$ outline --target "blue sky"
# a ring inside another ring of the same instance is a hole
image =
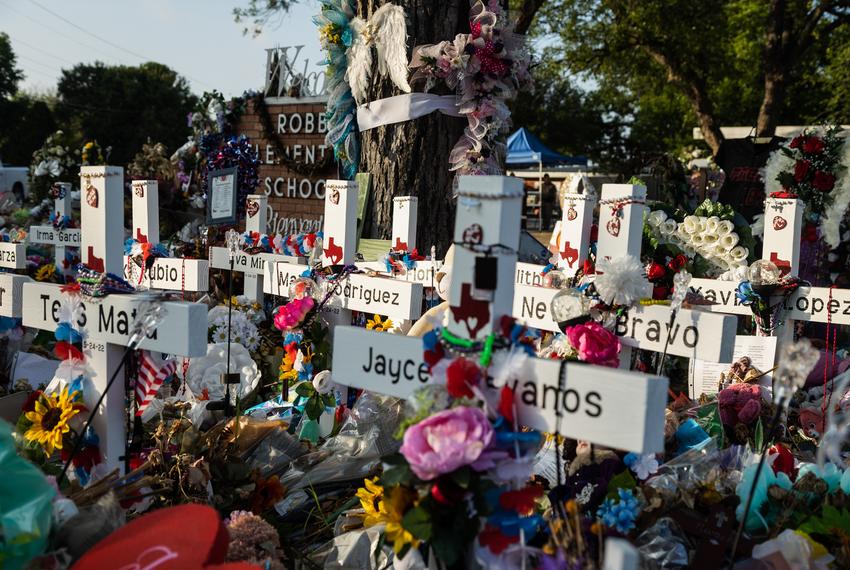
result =
[[[264,83],[265,48],[290,45],[305,45],[302,57],[308,57],[312,67],[322,59],[316,30],[310,19],[318,10],[316,0],[303,0],[276,26],[271,26],[256,38],[242,35],[242,27],[233,21],[232,8],[247,5],[247,0],[0,0],[0,30],[9,34],[21,68],[27,76],[21,86],[28,90],[45,91],[54,89],[63,68],[71,68],[75,63],[101,61],[110,64],[136,65],[145,61],[156,61],[167,65],[186,77],[197,94],[215,88],[229,96],[240,95],[245,89],[260,89]]]

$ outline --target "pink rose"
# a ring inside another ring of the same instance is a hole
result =
[[[593,320],[589,322],[567,328],[566,333],[569,342],[577,351],[580,360],[587,363],[612,367],[617,367],[619,363],[618,358],[620,347],[619,339],[612,333]]]
[[[309,312],[314,307],[315,302],[312,297],[306,296],[302,298],[290,300],[286,305],[279,307],[274,317],[274,323],[275,327],[282,331],[286,331],[296,327],[301,324]]]
[[[494,430],[482,409],[462,406],[437,413],[406,429],[400,451],[410,465],[413,472],[422,480],[430,480],[469,464],[475,470],[486,469],[489,464],[489,448],[494,440]]]

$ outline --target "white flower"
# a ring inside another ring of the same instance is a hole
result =
[[[657,210],[650,213],[647,218],[647,222],[650,226],[654,227],[658,227],[662,225],[667,219],[666,213],[662,210]],[[675,226],[675,220],[674,223]]]
[[[314,377],[312,381],[313,386],[319,394],[328,394],[334,389],[334,383],[332,379],[331,372],[327,370],[324,370],[317,373]]]
[[[710,216],[712,217],[707,218],[705,224],[705,231],[710,234],[717,234],[718,228],[720,221],[719,217],[715,216]]]
[[[631,305],[637,302],[647,294],[651,287],[645,276],[644,269],[639,260],[633,256],[626,256],[611,260],[602,259],[597,262],[597,273],[594,283],[597,292],[605,303],[611,305]]]
[[[706,226],[707,218],[703,217],[699,217],[698,220],[697,225],[698,229],[698,233],[702,234],[706,232]]]
[[[496,388],[503,386],[513,380],[526,378],[529,374],[528,366],[528,356],[524,350],[520,348],[514,347],[509,350],[497,351],[493,356],[491,366],[489,372],[493,379],[493,384]]]
[[[225,327],[219,327],[213,332],[212,337],[213,341],[218,343],[227,342],[227,333]]]
[[[748,250],[741,246],[736,246],[729,252],[729,256],[731,260],[737,263],[744,262],[747,258],[748,254]]]
[[[727,252],[733,248],[737,245],[739,240],[739,236],[735,233],[730,233],[721,236],[718,242],[719,246],[722,246]]]
[[[699,232],[699,218],[696,216],[690,215],[685,217],[682,226],[684,227],[684,231],[688,234],[693,234]]]
[[[659,228],[660,231],[664,236],[675,235],[678,228],[678,225],[675,220],[669,219],[664,221]]]
[[[221,380],[221,375],[226,372],[227,350],[227,343],[208,344],[207,356],[191,358],[186,375],[186,382],[190,390],[195,394],[201,395],[205,387],[211,401],[223,399],[225,392],[225,387]],[[239,344],[230,344],[230,372],[239,372],[241,380],[238,389],[231,389],[231,403],[235,404],[237,396],[243,398],[250,394],[257,386],[261,376],[258,368],[247,349]],[[182,367],[178,367],[180,373]]]
[[[641,481],[658,472],[659,464],[654,454],[648,454],[644,455],[639,455],[630,466],[630,468]]]
[[[720,236],[723,236],[732,233],[734,229],[734,223],[728,220],[721,220],[717,225],[716,233]]]
[[[754,216],[753,221],[751,225],[751,234],[755,237],[763,235],[764,231],[765,217],[763,213],[761,213]]]
[[[712,233],[707,230],[706,232],[702,234],[703,243],[707,245],[711,245],[716,244],[719,238],[716,233]]]
[[[691,244],[697,248],[704,243],[704,235],[701,233],[695,233],[690,235]]]

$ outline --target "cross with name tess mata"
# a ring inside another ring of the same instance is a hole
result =
[[[82,166],[81,171],[83,198],[81,205],[81,247],[83,263],[93,270],[121,275],[122,271],[124,233],[123,220],[123,168],[109,166]],[[153,296],[138,294],[114,294],[95,299],[85,298],[82,304],[83,311],[77,323],[85,331],[83,347],[92,376],[84,387],[85,404],[91,408],[105,390],[109,380],[122,364],[123,348],[129,345],[135,321],[144,316],[137,313]],[[161,303],[166,312],[155,329],[139,343],[138,348],[189,357],[206,355],[206,335],[196,334],[200,330],[206,331],[206,306],[201,304],[152,300]],[[126,392],[123,382],[117,381],[111,386],[94,418],[93,426],[98,437],[100,450],[107,468],[123,470],[122,458],[126,441]],[[63,297],[60,285],[30,282],[23,285],[23,326],[50,331],[55,330]]]
[[[209,261],[202,259],[166,258],[155,258],[149,268],[143,268],[128,256],[124,256],[124,278],[136,287],[185,292],[207,292],[209,288]],[[159,221],[158,184],[157,180],[136,180],[131,183],[132,223],[131,237],[139,243],[160,244]]]
[[[66,228],[58,229],[52,225],[31,226],[28,237],[29,243],[50,245],[54,245],[54,262],[56,271],[64,275],[70,275],[73,271],[67,252],[68,248],[79,248],[81,232],[80,228]],[[59,182],[53,185],[54,199],[54,211],[53,216],[58,220],[63,220],[66,215],[70,219],[72,214],[71,183]]]

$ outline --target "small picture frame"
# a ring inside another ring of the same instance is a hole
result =
[[[233,167],[208,172],[207,220],[207,225],[226,224],[237,224],[237,202],[238,198],[237,177],[237,167]]]

